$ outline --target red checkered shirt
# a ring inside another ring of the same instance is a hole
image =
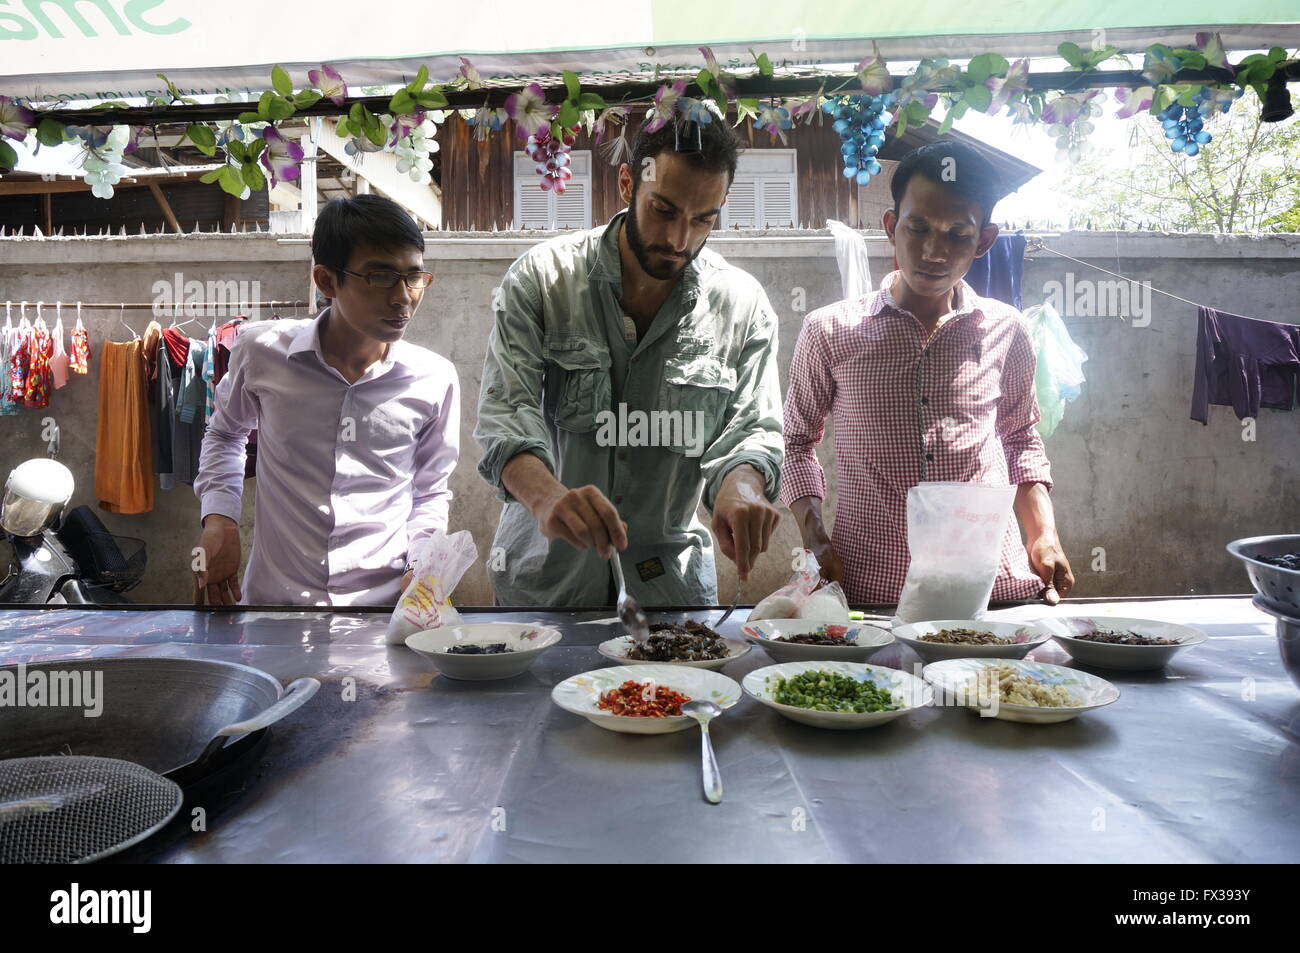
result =
[[[963,280],[955,305],[927,341],[919,319],[896,305],[888,290],[899,274],[893,271],[871,295],[822,308],[806,317],[792,361],[784,410],[785,453],[780,496],[787,505],[804,496],[826,498],[827,480],[816,454],[828,412],[832,417],[839,493],[830,540],[844,567],[843,587],[852,604],[896,604],[908,569],[906,494],[910,487],[922,481],[976,482],[997,485],[1042,483],[1051,490],[1050,465],[1035,426],[1040,417],[1034,390],[1035,358],[1028,330],[1020,311],[997,300],[979,297]],[[1044,587],[1031,568],[1014,517],[1003,539],[999,571],[991,596],[993,600],[1034,599]]]

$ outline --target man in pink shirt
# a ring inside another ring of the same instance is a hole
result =
[[[898,164],[891,183],[895,206],[883,215],[883,226],[894,248],[897,267],[873,294],[820,309],[806,317],[792,360],[784,411],[785,454],[780,496],[795,515],[805,546],[816,554],[826,579],[841,581],[851,604],[897,604],[909,564],[906,505],[907,489],[921,482],[945,481],[1017,486],[1013,520],[1003,541],[992,600],[1043,599],[1053,605],[1072,588],[1074,579],[1058,538],[1050,499],[1051,469],[1035,425],[1040,417],[1034,393],[1035,355],[1021,312],[999,301],[980,297],[962,280],[974,260],[991,249],[999,230],[989,221],[1000,192],[991,165],[974,148],[944,140],[914,151]],[[833,417],[839,495],[832,532],[828,536],[821,516],[827,481],[816,455],[828,413]]]
[[[394,605],[409,578],[405,557],[415,540],[447,529],[451,492],[447,482],[459,456],[459,388],[455,368],[446,358],[402,339],[433,276],[424,270],[424,239],[408,213],[394,202],[373,194],[332,201],[319,215],[312,238],[313,280],[332,304],[314,319],[255,322],[245,325],[231,350],[229,370],[219,383],[193,489],[201,501],[202,557],[193,568],[195,602],[288,605]],[[253,427],[259,432],[253,545],[241,585],[240,519],[246,442]]]

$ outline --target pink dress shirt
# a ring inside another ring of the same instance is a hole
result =
[[[831,540],[844,565],[844,587],[851,604],[897,604],[909,563],[906,510],[906,490],[921,481],[952,481],[1007,485],[1040,482],[1051,488],[1050,465],[1035,426],[1040,416],[1034,392],[1035,354],[1021,312],[999,301],[978,296],[963,280],[953,312],[943,318],[927,342],[919,319],[897,306],[888,290],[900,273],[892,272],[872,295],[823,307],[806,318],[793,355],[784,410],[785,453],[780,496],[787,505],[802,497],[826,498],[826,478],[816,454],[828,412],[833,422],[838,495]],[[1030,566],[1014,517],[1002,542],[999,572],[991,595],[994,600],[1035,599],[1044,587]]]
[[[208,425],[194,487],[203,517],[215,513],[240,521],[246,442],[254,427],[260,431],[253,544],[241,585],[244,604],[337,605],[394,605],[398,599],[408,546],[419,537],[446,530],[451,494],[448,481],[459,454],[459,384],[454,366],[440,354],[400,340],[353,385],[323,360],[319,328],[329,309],[314,319],[265,321],[246,324],[231,350],[229,370],[217,387],[214,413]]]

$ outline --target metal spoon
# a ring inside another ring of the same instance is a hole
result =
[[[716,760],[710,738],[708,726],[709,721],[721,713],[720,707],[711,701],[703,700],[691,700],[682,704],[681,709],[682,713],[695,719],[701,727],[703,780],[704,794],[709,803],[718,804],[722,798],[722,785]]]
[[[735,598],[730,606],[726,611],[714,624],[715,629],[722,625],[736,609],[742,596],[744,585],[738,582]]]
[[[610,560],[619,589],[617,604],[617,616],[636,643],[645,643],[650,637],[647,618],[634,598],[627,592],[618,553],[616,552]]]

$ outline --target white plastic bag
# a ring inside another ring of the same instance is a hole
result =
[[[1040,410],[1040,419],[1036,428],[1043,438],[1050,437],[1063,418],[1066,403],[1075,400],[1080,394],[1085,378],[1082,366],[1088,359],[1087,354],[1073,342],[1059,314],[1049,302],[1029,309],[1025,313],[1036,357],[1035,390]]]
[[[827,220],[827,224],[835,243],[835,253],[840,273],[844,300],[852,300],[860,298],[872,292],[872,283],[865,239],[860,233],[841,222],[834,220]]]
[[[967,483],[930,482],[918,484],[908,490],[907,504],[910,563],[893,624],[940,620],[974,620],[983,617],[999,567],[1001,548],[1016,491],[1015,486],[995,486]]]
[[[821,585],[820,565],[810,550],[794,550],[794,572],[789,582],[759,602],[749,614],[747,621],[756,621],[766,619],[797,618],[830,623],[848,623],[850,619],[846,596],[838,583]]]
[[[450,535],[440,532],[416,541],[408,554],[408,561],[414,570],[411,581],[399,600],[387,628],[386,642],[391,645],[404,644],[406,637],[416,632],[458,623],[461,617],[450,602],[450,594],[477,557],[477,552],[471,533],[463,530]]]

